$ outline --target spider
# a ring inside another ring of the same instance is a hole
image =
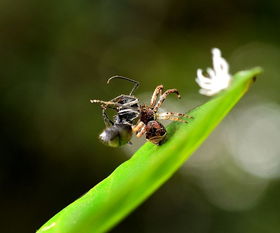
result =
[[[158,110],[165,100],[169,94],[175,93],[179,99],[181,98],[179,93],[177,89],[169,89],[163,92],[163,85],[158,85],[155,89],[150,102],[150,105],[140,105],[140,113],[141,111],[140,119],[137,124],[132,127],[133,130],[138,138],[146,134],[146,139],[154,144],[159,145],[163,142],[166,136],[166,128],[157,120],[166,120],[177,121],[187,123],[187,121],[182,119],[184,117],[190,118],[192,117],[185,114],[173,112],[168,112],[158,113]]]
[[[163,85],[156,86],[149,105],[140,105],[138,98],[132,95],[139,85],[139,82],[119,75],[109,78],[107,82],[108,83],[113,79],[122,79],[134,83],[134,85],[128,96],[123,94],[109,101],[95,100],[89,100],[93,103],[97,103],[101,105],[103,118],[106,128],[99,136],[102,142],[112,147],[118,147],[123,145],[129,143],[133,133],[135,133],[138,138],[145,134],[147,140],[157,145],[161,145],[166,136],[166,128],[157,120],[165,120],[178,121],[188,123],[182,117],[192,118],[190,116],[180,113],[170,112],[158,113],[158,110],[169,94],[175,93],[179,99],[180,97],[179,93],[177,89],[170,89],[163,92]],[[115,110],[117,113],[111,121],[106,112],[108,108]]]

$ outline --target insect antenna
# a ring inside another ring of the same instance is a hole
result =
[[[107,80],[107,84],[109,84],[109,82],[113,79],[117,79],[115,78],[121,79],[134,83],[134,85],[129,95],[132,95],[133,93],[138,87],[140,83],[139,82],[126,77],[121,76],[117,75],[115,76],[113,76]]]

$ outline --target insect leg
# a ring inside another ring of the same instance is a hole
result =
[[[150,104],[151,107],[154,107],[156,103],[156,101],[159,95],[161,96],[162,95],[163,85],[160,85],[156,87],[152,96]]]
[[[158,102],[156,104],[154,108],[154,110],[156,113],[158,109],[162,104],[165,100],[169,94],[175,93],[179,99],[180,98],[181,98],[179,93],[177,89],[170,89],[166,91],[165,91],[160,97]]]
[[[121,95],[117,97],[116,97],[109,101],[107,102],[110,103],[112,102],[115,103],[115,106],[120,106],[124,107],[134,105],[132,104],[136,104],[140,101],[139,100],[135,98],[135,100],[127,103],[121,103],[123,104],[118,103],[123,99],[126,98],[126,95]]]
[[[104,121],[106,127],[110,127],[110,126],[114,125],[114,123],[108,116],[106,112],[106,108],[103,108],[102,113],[102,114]]]
[[[90,100],[91,103],[97,103],[101,105],[102,110],[102,114],[106,127],[108,127],[112,125],[114,125],[114,123],[108,116],[106,112],[107,107],[108,108],[111,108],[115,110],[117,109],[115,107],[119,106],[119,104],[115,102],[111,101],[94,100]]]

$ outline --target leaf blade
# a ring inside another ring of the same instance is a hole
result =
[[[162,184],[189,158],[191,154],[206,138],[211,132],[245,93],[253,82],[253,78],[262,71],[259,67],[251,70],[237,73],[234,77],[231,87],[206,103],[190,112],[194,119],[189,124],[173,123],[168,127],[169,140],[160,147],[147,143],[138,150],[131,159],[122,164],[108,177],[98,184],[87,193],[64,209],[57,214],[38,230],[38,233],[54,233],[58,232],[63,233],[72,233],[76,232],[85,233],[92,233],[105,232],[111,228],[147,198]]]

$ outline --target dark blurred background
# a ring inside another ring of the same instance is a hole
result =
[[[188,162],[163,187],[110,232],[158,233],[172,232],[211,233],[261,233],[266,232],[275,233],[280,231],[280,143],[280,95],[279,91],[280,79],[280,2],[276,0],[235,1],[207,0],[190,1],[154,0],[118,0],[42,1],[0,0],[0,12],[1,142],[0,183],[1,233],[22,233],[33,232],[52,216],[110,174],[118,165],[127,160],[143,141],[134,141],[134,146],[126,146],[120,149],[111,149],[98,142],[98,135],[104,127],[100,107],[90,104],[89,99],[94,98],[108,100],[122,93],[128,93],[131,85],[120,80],[106,86],[106,79],[115,74],[131,77],[142,82],[137,94],[144,101],[148,99],[157,84],[162,84],[167,88],[178,88],[183,98],[179,101],[171,97],[165,104],[165,109],[184,112],[208,99],[198,94],[198,87],[194,81],[197,69],[211,66],[211,48],[219,47],[231,66],[231,73],[256,66],[262,66],[265,70],[251,90]]]

